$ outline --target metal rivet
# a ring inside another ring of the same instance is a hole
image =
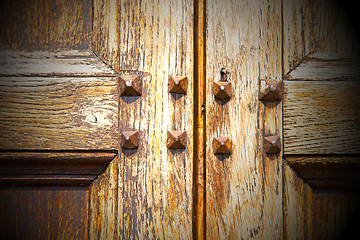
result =
[[[266,101],[280,101],[282,98],[284,86],[284,82],[282,80],[264,79],[260,81],[259,99]]]
[[[229,82],[214,82],[214,92],[215,98],[220,99],[226,99],[231,98],[232,92],[231,87],[231,83]]]
[[[274,135],[270,136],[264,137],[264,146],[266,153],[270,153],[269,154],[273,153],[277,153],[281,151],[281,146],[280,137],[276,135]]]
[[[137,131],[124,131],[123,133],[122,131],[120,142],[122,148],[127,149],[134,149],[138,148],[139,144],[139,132]]]
[[[120,92],[120,96],[141,96],[142,88],[142,83],[141,79],[139,75],[123,75],[119,77],[119,84]]]
[[[227,137],[215,137],[213,143],[214,153],[217,154],[231,154],[231,142],[229,138]]]
[[[188,80],[186,76],[170,76],[169,87],[171,93],[186,94],[187,92],[187,82]]]
[[[182,149],[186,148],[186,132],[184,131],[168,131],[168,148],[173,149]]]

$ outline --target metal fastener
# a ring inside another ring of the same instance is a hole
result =
[[[231,151],[232,145],[230,139],[227,137],[215,137],[213,143],[214,153],[217,154],[231,154],[232,150]]]
[[[231,82],[214,82],[214,92],[215,98],[220,99],[226,99],[231,98],[232,93],[231,86]]]
[[[186,132],[184,131],[168,131],[168,148],[173,149],[185,149],[186,147]]]
[[[284,84],[283,80],[264,79],[260,81],[259,99],[266,101],[280,101],[282,98],[283,93],[284,89]]]
[[[280,137],[276,135],[272,135],[274,136],[270,136],[264,137],[264,146],[266,153],[272,154],[273,153],[279,153],[281,150],[281,144]]]
[[[120,142],[122,148],[129,149],[134,149],[138,148],[139,144],[139,132],[137,131],[124,131],[123,133],[122,131]]]
[[[187,92],[187,81],[188,81],[187,77],[183,76],[170,76],[169,86],[170,90],[171,93],[186,94]]]
[[[123,75],[118,77],[119,82],[120,96],[141,96],[142,88],[142,84],[141,77],[138,75]]]

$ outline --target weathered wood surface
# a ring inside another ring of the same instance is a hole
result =
[[[88,186],[106,167],[116,154],[109,152],[0,152],[0,185],[43,185],[56,185],[60,186],[71,185]]]
[[[23,77],[2,77],[0,81],[0,149],[23,149],[74,150],[78,149],[87,150],[112,150],[117,149],[118,137],[117,125],[118,109],[118,102],[117,83],[113,77],[65,78]]]
[[[88,239],[88,211],[89,205],[88,190],[81,188],[43,188],[0,188],[0,239]]]
[[[344,8],[344,3],[336,0],[317,1],[307,0],[288,0],[283,2],[283,71],[284,75],[294,69],[297,65],[301,63],[304,57],[313,52],[343,52],[350,53],[359,52],[360,48],[357,26],[353,21],[355,19],[354,12]]]
[[[284,96],[284,154],[356,154],[360,153],[360,123],[360,100],[357,96],[360,90],[360,81],[285,81],[286,92]]]
[[[193,76],[194,61],[193,28],[194,10],[193,1],[186,0],[180,1],[113,1],[94,1],[93,48],[97,55],[112,66],[119,74],[139,74],[143,82],[142,95],[138,97],[120,97],[119,118],[120,131],[139,131],[140,139],[139,149],[127,150],[120,148],[118,182],[121,183],[116,194],[118,199],[118,234],[127,238],[156,238],[163,239],[167,238],[188,239],[192,238],[193,146]],[[186,150],[168,150],[167,145],[167,131],[184,130],[187,135]],[[186,76],[188,80],[187,91],[186,95],[169,93],[169,76]]]
[[[360,195],[357,193],[345,192],[319,192],[313,191],[309,185],[303,181],[301,177],[294,172],[288,164],[284,161],[284,235],[284,239],[351,239],[357,235],[352,235],[359,226],[357,219],[359,208]]]
[[[60,51],[56,52],[42,51],[0,51],[0,76],[3,77],[50,77],[106,77],[114,76],[117,74],[99,59],[95,54],[87,50],[71,50],[67,51]]]
[[[207,143],[206,154],[206,235],[207,239],[280,239],[282,235],[282,173],[281,162],[276,156],[272,160],[267,158],[262,150],[262,138],[265,131],[272,133],[276,131],[281,131],[281,123],[276,123],[272,117],[279,117],[281,105],[275,105],[268,112],[258,99],[259,91],[259,80],[264,78],[281,79],[281,1],[231,1],[209,0],[206,4],[207,9],[206,54],[206,87],[207,91],[206,100]],[[222,79],[232,83],[232,97],[228,100],[215,100],[213,92],[213,82]],[[229,137],[232,142],[232,154],[228,156],[215,156],[212,147],[213,137]],[[221,75],[221,68],[225,74]]]
[[[91,15],[92,1],[85,0],[34,0],[24,0],[18,1],[6,0],[1,2],[0,7],[0,49],[25,50],[50,50],[52,51],[70,49],[88,49],[90,44],[91,20]]]
[[[123,227],[123,219],[119,207],[119,202],[121,205],[121,199],[118,199],[118,196],[122,196],[122,179],[118,177],[119,171],[119,161],[117,156],[109,165],[105,171],[94,180],[90,187],[89,225],[89,239],[127,239],[127,236],[124,236],[122,231]],[[121,194],[117,194],[119,190]]]

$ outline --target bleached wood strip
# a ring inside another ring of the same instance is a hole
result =
[[[284,154],[334,154],[338,153],[355,154],[360,153],[360,143],[358,140],[360,136],[360,106],[360,100],[357,96],[360,90],[360,82],[352,81],[285,81],[284,108]]]
[[[27,52],[23,51],[0,51],[0,77],[12,77],[16,76],[18,77],[25,76],[34,77],[38,76],[47,77],[89,77],[110,76],[114,76],[117,74],[99,59],[93,53],[88,51],[71,50],[69,51],[58,52],[38,51]]]
[[[50,150],[71,149],[112,150],[117,149],[117,130],[118,104],[117,81],[113,78],[32,78],[28,77],[20,78],[7,77],[0,80],[0,149],[46,149]]]
[[[264,111],[260,109],[258,97],[259,92],[259,79],[268,78],[281,79],[282,70],[281,59],[281,1],[274,0],[270,1],[236,1],[208,0],[206,4],[207,23],[206,40],[206,127],[207,132],[206,144],[206,239],[281,239],[283,232],[281,185],[281,164],[275,158],[272,162],[264,163],[265,159],[261,150],[264,122],[269,131],[276,131],[279,126],[270,117],[280,116],[278,110],[270,111],[269,119],[264,121]],[[232,83],[232,97],[228,100],[216,100],[212,90],[214,81],[218,81],[222,78],[220,73],[223,67],[225,74],[224,79]],[[214,137],[224,137],[229,137],[232,142],[232,154],[228,156],[215,155],[212,146]]]

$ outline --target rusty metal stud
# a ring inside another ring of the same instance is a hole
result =
[[[213,143],[214,153],[217,154],[231,154],[232,150],[231,149],[231,142],[229,138],[227,137],[215,137]]]
[[[169,85],[170,91],[171,93],[186,94],[187,90],[187,77],[183,76],[170,76],[170,80]]]
[[[168,131],[168,148],[173,149],[185,149],[186,147],[186,132],[184,131]]]
[[[281,146],[280,137],[276,135],[272,135],[274,136],[270,136],[264,137],[264,146],[266,153],[272,154],[273,153],[279,153],[281,149]]]
[[[123,133],[122,131],[120,143],[122,148],[129,149],[134,149],[138,148],[139,144],[139,132],[137,131],[124,131]]]
[[[214,92],[215,98],[220,99],[226,99],[231,98],[232,93],[231,88],[231,82],[214,82]]]
[[[142,84],[141,77],[138,75],[123,75],[119,77],[118,76],[119,82],[120,96],[141,96],[142,88]]]
[[[283,93],[284,89],[284,84],[283,80],[264,79],[260,81],[260,86],[259,97],[261,100],[270,101],[280,101],[282,98]]]

